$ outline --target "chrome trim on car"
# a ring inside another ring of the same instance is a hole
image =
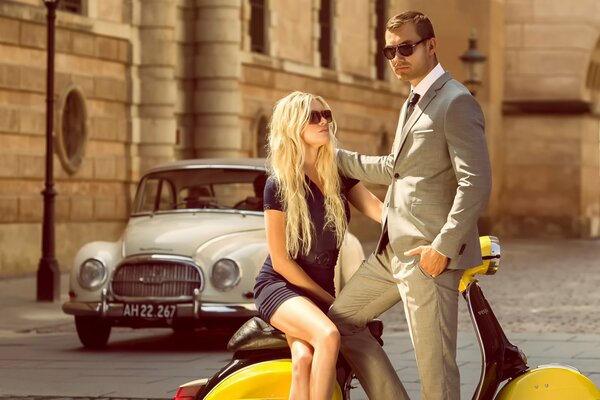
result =
[[[133,217],[140,217],[156,215],[173,214],[203,213],[218,213],[223,214],[250,215],[262,216],[264,213],[263,211],[247,210],[243,210],[231,208],[195,208],[191,209],[173,209],[152,211],[136,212],[132,212],[130,216]]]
[[[101,292],[101,301],[99,309],[100,310],[100,314],[102,317],[106,316],[109,307],[108,306],[108,290],[107,288],[103,288]]]
[[[194,289],[194,293],[193,312],[194,316],[198,316],[201,306],[201,291],[198,289]]]
[[[109,284],[110,294],[115,300],[130,302],[153,301],[164,301],[168,302],[183,301],[192,301],[194,297],[194,289],[202,291],[205,283],[205,278],[202,270],[191,258],[174,255],[149,254],[129,257],[125,259],[117,266]],[[189,295],[171,295],[175,293],[181,293],[189,290]],[[182,270],[172,270],[184,266]],[[125,276],[121,277],[121,270]],[[125,268],[132,269],[126,272]]]
[[[221,292],[226,292],[231,290],[237,286],[240,282],[242,278],[243,270],[239,264],[236,260],[229,258],[225,257],[218,260],[211,266],[210,275],[210,280],[213,287],[217,290]],[[233,263],[233,264],[237,270],[237,277],[233,283],[229,286],[225,288],[220,287],[216,281],[215,283],[214,276],[214,271],[215,265],[222,261],[227,261]]]

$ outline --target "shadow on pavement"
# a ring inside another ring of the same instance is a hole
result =
[[[210,329],[212,330],[197,330],[192,332],[182,333],[174,333],[168,330],[162,330],[158,333],[155,329],[149,330],[137,330],[115,331],[111,337],[106,347],[102,349],[89,349],[82,347],[72,350],[83,353],[127,352],[152,353],[195,352],[221,352],[226,351],[227,344],[234,331],[230,330]]]

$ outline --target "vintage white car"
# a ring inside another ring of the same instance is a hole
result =
[[[253,297],[254,280],[267,255],[262,206],[262,195],[266,177],[264,159],[202,159],[175,162],[155,167],[143,176],[138,186],[129,222],[121,238],[115,242],[90,242],[78,251],[71,271],[69,299],[63,306],[63,311],[74,316],[79,339],[85,347],[101,347],[106,346],[112,326],[140,327],[171,327],[176,331],[188,331],[198,327],[213,327],[236,328],[256,313]],[[338,262],[336,281],[337,286],[355,271],[365,256],[357,238],[348,233]]]

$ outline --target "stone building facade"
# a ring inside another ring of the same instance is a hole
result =
[[[94,240],[116,240],[124,226],[137,180],[142,172],[156,163],[184,158],[263,156],[266,127],[274,101],[295,89],[322,94],[332,106],[339,126],[339,141],[343,147],[371,154],[385,154],[391,146],[401,105],[409,87],[396,81],[379,54],[383,25],[388,17],[404,9],[420,9],[432,17],[438,38],[440,62],[460,81],[466,78],[459,60],[473,28],[478,32],[480,50],[488,56],[482,89],[476,95],[486,114],[488,141],[493,164],[494,188],[488,211],[481,221],[482,229],[501,235],[556,235],[574,237],[600,237],[600,133],[598,97],[600,90],[600,3],[595,0],[576,0],[568,5],[559,0],[433,0],[425,3],[417,0],[62,0],[56,23],[55,117],[56,248],[61,270],[68,270],[75,252],[82,244]],[[0,0],[0,277],[35,272],[41,253],[42,190],[45,170],[46,10],[41,0]],[[364,241],[375,241],[379,227],[354,213],[351,228]],[[371,187],[381,196],[385,188]]]

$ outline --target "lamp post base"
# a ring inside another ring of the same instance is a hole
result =
[[[60,300],[60,271],[56,259],[41,258],[37,273],[37,301],[43,301],[52,302]]]

